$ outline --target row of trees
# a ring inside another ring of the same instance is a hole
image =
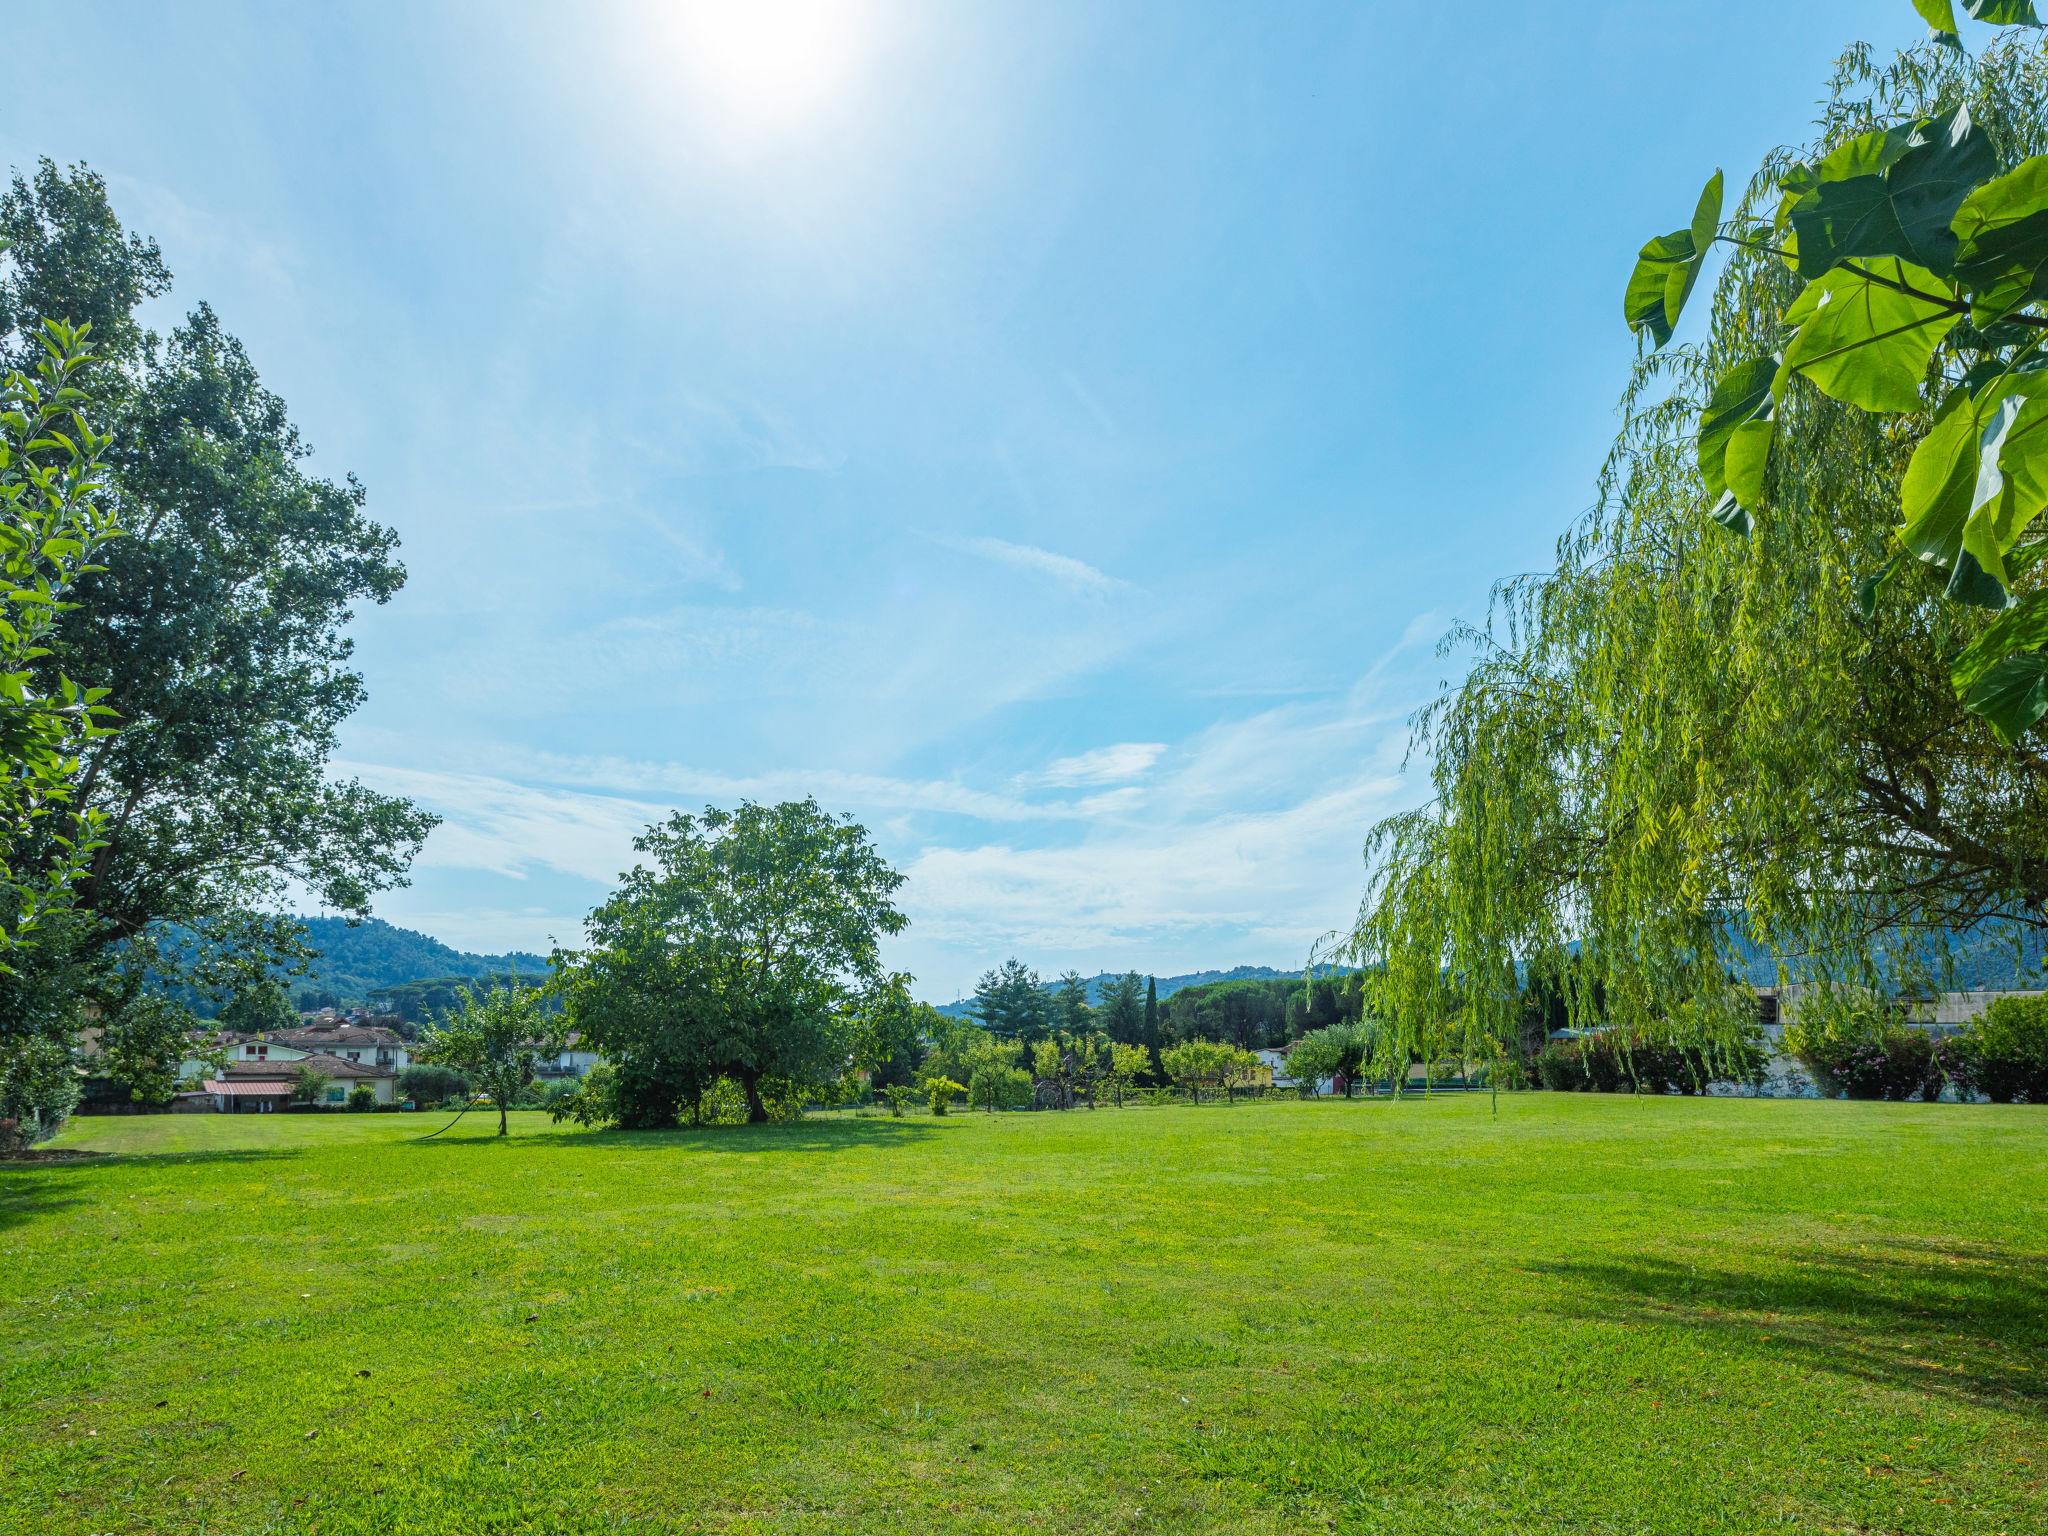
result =
[[[1091,1002],[1086,980],[1070,969],[1050,984],[1014,957],[985,973],[977,984],[969,1012],[995,1039],[1028,1044],[1061,1030],[1071,1034],[1098,1028],[1114,1042],[1158,1049],[1160,1008],[1156,980],[1131,972],[1107,980],[1097,1001]]]

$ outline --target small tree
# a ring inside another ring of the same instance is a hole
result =
[[[927,1077],[923,1083],[928,1099],[930,1111],[934,1116],[943,1116],[948,1113],[951,1101],[964,1091],[961,1084],[949,1078],[941,1077]]]
[[[1219,1064],[1221,1081],[1228,1101],[1233,1103],[1236,1091],[1258,1086],[1266,1072],[1265,1064],[1253,1050],[1225,1045]]]
[[[353,1112],[364,1112],[374,1110],[376,1103],[376,1096],[374,1091],[368,1084],[358,1083],[350,1089],[347,1099],[347,1109]]]
[[[293,1102],[315,1104],[322,1102],[334,1078],[331,1073],[313,1065],[301,1065],[294,1070],[291,1098]]]
[[[1032,1078],[1020,1069],[993,1061],[976,1066],[969,1080],[967,1094],[970,1106],[992,1112],[1001,1109],[1021,1108],[1030,1103],[1033,1090]]]
[[[1161,1052],[1162,1065],[1169,1079],[1188,1093],[1192,1102],[1199,1104],[1201,1089],[1222,1087],[1235,1048],[1217,1042],[1201,1039],[1190,1039],[1178,1043]]]
[[[1112,1043],[1109,1050],[1107,1077],[1116,1106],[1122,1108],[1125,1093],[1133,1089],[1137,1081],[1149,1072],[1151,1067],[1150,1053],[1143,1044]]]
[[[480,998],[465,987],[460,990],[458,1006],[440,1024],[425,1031],[414,1055],[420,1061],[452,1067],[465,1075],[499,1110],[499,1136],[508,1134],[507,1111],[532,1077],[538,1057],[561,1050],[563,1025],[542,1012],[537,992],[495,985]]]
[[[892,1116],[900,1118],[904,1116],[906,1108],[914,1096],[912,1090],[906,1085],[894,1084],[883,1087],[880,1091],[880,1095],[889,1106]]]
[[[1289,1051],[1284,1063],[1288,1075],[1307,1085],[1311,1093],[1322,1080],[1343,1077],[1345,1097],[1351,1097],[1370,1047],[1369,1035],[1361,1026],[1346,1022],[1307,1032]]]

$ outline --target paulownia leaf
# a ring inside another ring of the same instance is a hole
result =
[[[1953,269],[1972,297],[1972,320],[1980,326],[1990,325],[2028,302],[2048,297],[2048,156],[2035,155],[2006,174],[1984,184],[1962,202],[1952,222],[1958,240]]]
[[[1659,348],[1670,338],[1718,229],[1723,190],[1723,175],[1718,168],[1702,190],[1689,228],[1654,238],[1643,246],[1625,291],[1625,320],[1638,336],[1648,334]]]
[[[1773,385],[1778,359],[1767,357],[1738,363],[1723,374],[1701,416],[1697,453],[1712,517],[1745,536],[1751,531],[1751,515],[1760,500],[1772,433]]]
[[[2039,25],[2040,21],[2033,0],[1962,0],[1964,10],[1972,19],[1989,24],[2008,25]]]
[[[1888,255],[1902,257],[1939,273],[1951,269],[1957,242],[1950,224],[1970,190],[1996,173],[1997,161],[1991,142],[1975,130],[1966,107],[1959,107],[1947,115],[1861,136],[1839,147],[1818,166],[1816,183],[1793,203],[1789,216],[1796,236],[1801,276],[1815,279],[1842,260]]]
[[[2036,397],[2006,391],[1978,410],[1981,428],[1972,510],[1963,532],[1963,549],[1990,575],[2009,588],[2012,580],[2004,558],[2048,502],[2048,392]]]
[[[1964,707],[1986,719],[2001,738],[2010,745],[2048,713],[2048,656],[2038,651],[2005,656],[1985,670],[1978,680],[1963,693]]]
[[[2024,595],[2014,606],[2001,613],[1958,654],[1951,666],[1951,680],[1958,694],[1966,694],[1994,665],[2010,656],[2039,649],[2048,644],[2048,592],[2037,591]]]
[[[1937,36],[1946,40],[1958,40],[1958,28],[1951,0],[1913,0],[1914,8]]]
[[[1783,315],[1786,324],[1795,328],[1778,372],[1775,388],[1781,391],[1788,377],[1801,373],[1830,397],[1877,412],[1916,410],[1932,353],[1960,316],[1940,303],[1955,299],[1954,287],[1927,270],[1892,256],[1839,266],[1809,284]]]
[[[1974,396],[1959,387],[1944,402],[1931,429],[1918,446],[1902,481],[1902,542],[1917,558],[1950,572],[1950,596],[1989,607],[2005,607],[2015,574],[2006,560],[2020,536],[2048,502],[2048,380],[2038,373],[2002,376]]]

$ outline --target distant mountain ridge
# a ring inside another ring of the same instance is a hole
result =
[[[362,1002],[381,988],[427,979],[452,978],[474,979],[494,975],[545,975],[549,968],[546,957],[526,951],[491,955],[460,951],[425,934],[372,918],[353,924],[341,917],[301,917],[311,947],[320,954],[307,976],[291,981],[292,990],[310,989],[332,991],[346,1003]]]
[[[1306,977],[1307,970],[1280,970],[1265,966],[1241,966],[1223,970],[1206,970],[1181,975],[1156,977],[1158,996],[1162,1002],[1175,993],[1190,987],[1245,980],[1297,980]],[[1108,988],[1122,973],[1103,972],[1086,979],[1084,985],[1090,1005],[1099,1004]],[[965,1018],[972,1015],[973,1001],[971,997],[939,1005],[936,1011],[951,1017]],[[1315,967],[1316,976],[1349,974],[1353,968],[1329,965]],[[1043,991],[1053,991],[1058,983],[1056,977],[1044,979]]]

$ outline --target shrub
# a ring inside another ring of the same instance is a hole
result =
[[[1533,1061],[1535,1076],[1545,1089],[1558,1091],[1631,1092],[1701,1094],[1714,1082],[1755,1082],[1766,1058],[1759,1039],[1749,1035],[1733,1046],[1684,1045],[1611,1029],[1577,1040],[1550,1041]]]
[[[1960,1089],[1981,1093],[1995,1102],[2048,1103],[2048,997],[2033,998],[2011,997],[1994,1000],[1985,1014],[1960,1035],[1941,1043],[1942,1065]]]
[[[880,1091],[880,1095],[887,1103],[892,1115],[899,1118],[903,1116],[908,1105],[915,1097],[914,1091],[907,1085],[893,1084],[883,1087]]]
[[[347,1096],[346,1107],[350,1112],[370,1112],[378,1106],[375,1092],[368,1084],[358,1083],[351,1088]]]
[[[1559,1040],[1549,1042],[1535,1058],[1536,1075],[1545,1089],[1562,1092],[1583,1091],[1588,1087],[1588,1077],[1583,1054],[1577,1042]]]
[[[987,1063],[975,1068],[969,1080],[966,1092],[970,1106],[990,1111],[1028,1107],[1033,1101],[1034,1088],[1031,1076],[1018,1068]]]
[[[1930,1034],[1907,1023],[1896,1004],[1862,997],[1822,994],[1802,1008],[1801,1017],[1785,1026],[1785,1048],[1806,1067],[1823,1093],[1859,1100],[1937,1099],[1945,1080],[1943,1061]]]
[[[48,1037],[30,1037],[11,1047],[0,1059],[0,1154],[55,1136],[79,1101],[80,1085],[69,1047],[62,1042]]]
[[[398,1097],[423,1105],[433,1105],[466,1095],[469,1085],[463,1074],[455,1069],[437,1064],[414,1063],[400,1071],[396,1084]]]
[[[610,1061],[598,1061],[577,1081],[571,1092],[555,1099],[549,1106],[549,1113],[556,1122],[572,1119],[583,1125],[607,1126],[620,1122],[620,1105],[617,1088],[617,1070]]]
[[[946,1115],[953,1099],[964,1091],[962,1085],[952,1079],[943,1077],[929,1077],[924,1080],[923,1086],[927,1095],[931,1113],[935,1116]]]

